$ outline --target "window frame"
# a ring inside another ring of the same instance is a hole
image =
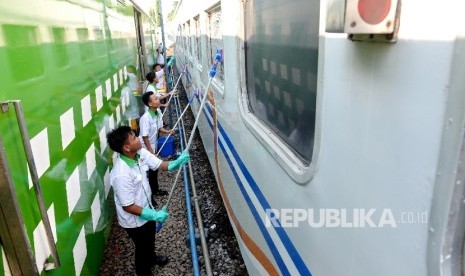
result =
[[[203,64],[202,66],[203,60],[202,37],[201,36],[201,27],[200,14],[193,18],[195,30],[195,38],[194,36],[195,44],[195,58],[197,62],[196,68],[201,72],[203,71]]]
[[[211,21],[212,17],[211,18],[212,13],[218,11],[222,12],[221,2],[217,2],[217,3],[208,8],[205,12],[207,13],[208,22],[207,27],[208,25],[207,48],[208,51],[207,55],[208,61],[209,64],[213,62],[214,58],[212,43]],[[213,90],[217,92],[220,96],[224,98],[225,85],[225,81],[224,74],[225,76],[224,67],[224,63],[221,63],[223,74],[223,79],[219,81],[217,77],[213,78],[212,83]],[[223,30],[221,30],[221,35],[222,47],[224,54],[224,45]],[[223,18],[222,16],[221,25],[221,29],[223,24]]]
[[[247,10],[251,4],[247,2],[242,7],[240,22],[242,29],[242,39],[238,43],[242,49],[239,54],[238,61],[240,65],[239,80],[240,85],[239,104],[239,109],[245,125],[263,146],[276,160],[286,173],[297,183],[303,185],[308,184],[313,178],[317,169],[319,161],[321,138],[321,121],[320,116],[322,108],[323,89],[321,80],[323,79],[322,58],[322,50],[318,54],[318,72],[317,77],[315,123],[314,138],[312,158],[310,163],[304,159],[285,141],[280,137],[266,124],[258,118],[250,107],[247,84],[247,66],[246,51],[248,36],[250,32],[251,24],[247,24]],[[324,43],[321,38],[324,31],[321,20],[323,9],[321,4],[320,6],[319,45],[319,49],[323,49],[322,43]]]

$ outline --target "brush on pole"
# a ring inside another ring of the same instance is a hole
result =
[[[196,129],[198,125],[199,119],[206,102],[207,97],[211,83],[216,73],[217,66],[222,60],[222,49],[218,49],[215,56],[215,61],[210,70],[209,73],[210,78],[203,98],[195,120],[194,125],[191,131],[190,137],[185,149],[185,151],[188,151],[193,140]],[[171,188],[168,200],[164,208],[167,210],[173,195],[178,179],[180,175],[181,169],[184,165],[179,167],[176,176],[175,180]],[[163,225],[163,223],[159,223],[157,226],[156,233],[160,232]]]

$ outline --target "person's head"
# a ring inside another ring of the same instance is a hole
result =
[[[156,63],[153,67],[153,70],[156,72],[160,71],[162,68],[162,66],[161,65],[157,63],[157,65]]]
[[[149,83],[153,83],[154,81],[155,79],[156,81],[156,74],[152,71],[150,72],[146,75],[146,79]]]
[[[131,153],[134,153],[141,149],[142,147],[140,140],[137,138],[131,128],[127,126],[121,126],[113,130],[106,134],[108,145],[112,150],[121,154],[127,155]]]
[[[154,110],[155,110],[160,106],[160,102],[159,100],[152,91],[151,91],[144,93],[142,96],[142,101],[145,105]]]

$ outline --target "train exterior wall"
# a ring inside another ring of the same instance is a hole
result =
[[[110,193],[109,166],[114,155],[106,144],[106,132],[120,124],[127,124],[124,115],[127,103],[120,100],[121,92],[126,86],[127,65],[139,67],[133,4],[127,0],[124,7],[114,1],[55,1],[45,0],[35,1],[22,0],[14,2],[0,1],[0,101],[21,100],[36,165],[60,260],[62,266],[47,273],[53,275],[97,275],[114,209]],[[43,265],[50,254],[32,183],[28,176],[27,163],[14,110],[10,103],[8,111],[0,113],[0,131],[28,239],[31,244],[39,272],[45,274]],[[150,32],[153,27],[152,21],[142,13],[142,20],[146,33],[145,43],[147,52],[153,55],[155,42]],[[0,275],[9,275],[10,271],[4,251],[0,244]]]
[[[460,275],[462,268],[463,223],[456,216],[464,211],[457,202],[462,202],[463,184],[463,128],[464,124],[465,84],[458,76],[464,73],[463,39],[465,32],[461,4],[453,1],[442,2],[404,1],[402,5],[398,41],[392,44],[382,43],[352,42],[340,30],[325,32],[326,20],[331,14],[330,3],[320,2],[320,9],[307,12],[320,17],[316,59],[301,55],[310,62],[307,68],[302,68],[302,83],[317,81],[315,141],[311,164],[301,163],[291,148],[271,129],[261,122],[250,108],[246,83],[247,42],[245,19],[249,1],[202,1],[198,2],[182,1],[175,20],[179,24],[176,48],[177,65],[180,71],[187,65],[189,73],[183,80],[188,95],[206,95],[207,73],[212,61],[211,49],[218,45],[209,41],[217,38],[211,27],[211,19],[220,9],[222,23],[221,36],[224,59],[223,81],[215,77],[210,90],[214,99],[201,112],[198,101],[193,107],[195,113],[202,112],[200,131],[233,225],[250,275],[284,274],[288,275]],[[319,213],[346,215],[346,223],[310,225],[308,219],[294,225],[295,211],[308,214],[312,211],[317,214],[313,221],[319,222]],[[262,45],[263,64],[278,60],[282,49],[269,45]],[[271,208],[283,213],[290,209],[290,217],[280,217],[279,224],[274,226],[265,225]],[[278,61],[277,72],[270,76],[270,83],[285,76],[278,69],[293,65]],[[374,223],[354,223],[354,217],[363,218],[366,212],[372,212],[371,219]],[[287,30],[278,12],[273,30]],[[214,132],[218,133],[218,148],[215,149]],[[258,5],[272,4],[267,1],[251,1]],[[315,63],[317,70],[316,80],[313,76]],[[219,126],[214,127],[215,113]],[[430,21],[432,14],[438,21]]]

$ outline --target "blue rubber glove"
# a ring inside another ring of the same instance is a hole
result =
[[[190,157],[189,153],[185,150],[184,150],[180,156],[175,160],[169,162],[168,167],[168,171],[170,172],[178,169],[181,165],[185,164],[189,161]]]
[[[166,207],[164,207],[160,210],[159,211],[148,208],[143,208],[140,217],[142,219],[152,221],[157,221],[163,223],[169,216],[169,215],[166,211]]]

